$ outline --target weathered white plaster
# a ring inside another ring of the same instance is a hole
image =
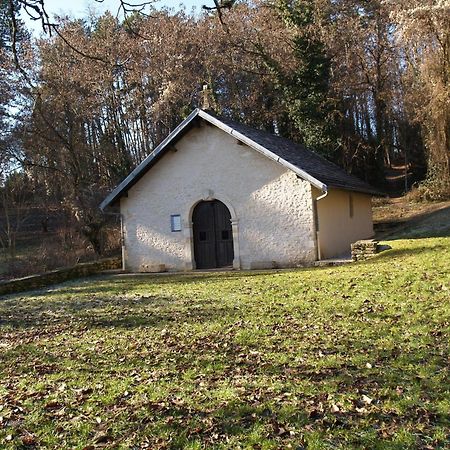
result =
[[[176,145],[177,151],[168,153],[128,191],[128,197],[121,197],[125,246],[125,269],[136,271],[151,271],[163,264],[169,270],[187,270],[195,268],[192,234],[192,212],[195,205],[202,200],[218,199],[228,206],[231,213],[235,256],[233,264],[234,268],[279,267],[294,266],[315,260],[316,255],[312,192],[310,183],[299,179],[296,174],[248,147],[240,144],[232,137],[213,126],[202,124],[201,127],[191,129]],[[170,232],[170,214],[182,215],[183,228],[182,232]]]

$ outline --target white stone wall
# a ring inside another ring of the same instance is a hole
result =
[[[346,254],[350,255],[350,245],[360,239],[372,238],[373,234],[372,209],[371,204],[371,196],[365,194],[330,188],[328,195],[317,202],[318,218],[318,239],[320,247],[320,255],[322,259],[330,258]],[[313,187],[313,197],[316,198],[323,193]],[[352,197],[353,207],[353,217],[350,216],[350,196]]]
[[[121,199],[121,212],[123,217],[125,248],[125,268],[132,271],[146,271],[159,270],[162,263],[168,270],[187,270],[195,268],[193,253],[192,226],[191,220],[193,207],[203,199],[217,199],[228,205],[232,217],[235,257],[234,268],[288,267],[315,260],[316,256],[314,223],[311,185],[280,165],[246,146],[240,144],[232,137],[213,126],[202,124],[201,128],[194,128],[175,145],[177,151],[169,151],[128,191],[128,196]],[[183,232],[170,232],[170,218],[171,214],[180,214],[183,222]]]

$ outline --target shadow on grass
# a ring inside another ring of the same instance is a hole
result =
[[[402,239],[418,239],[427,238],[450,237],[450,206],[430,213],[425,213],[420,216],[410,220],[392,231],[382,235],[380,239],[386,241]]]
[[[224,307],[211,302],[196,300],[194,304],[169,296],[154,296],[144,295],[139,297],[101,296],[94,296],[90,298],[45,299],[41,299],[36,302],[28,302],[22,307],[19,300],[6,302],[0,310],[0,327],[20,329],[54,326],[60,324],[70,326],[133,328],[140,327],[160,327],[177,322],[197,323],[208,322],[221,317],[233,315],[233,308]]]
[[[271,440],[281,442],[286,438],[291,437],[288,431],[289,427],[286,422],[294,423],[299,427],[308,424],[308,415],[306,411],[298,410],[290,416],[282,419],[278,417],[277,411],[260,404],[243,399],[230,401],[224,406],[207,413],[200,408],[194,407],[187,407],[166,403],[162,406],[156,403],[152,403],[146,406],[157,418],[166,423],[160,427],[164,433],[173,436],[173,445],[169,448],[183,448],[189,443],[199,440],[204,444],[214,445],[225,437],[238,436],[247,436],[256,428],[264,427],[266,434],[273,436]],[[251,448],[261,448],[257,446]]]
[[[118,295],[125,295],[141,289],[143,287],[149,285],[157,286],[166,285],[217,282],[224,280],[261,277],[261,278],[273,275],[281,274],[287,271],[294,272],[298,272],[308,270],[320,270],[323,268],[317,267],[302,267],[304,268],[272,269],[253,271],[246,270],[242,271],[223,271],[178,273],[178,272],[158,274],[147,273],[131,274],[109,274],[74,280],[41,288],[37,290],[21,292],[16,294],[10,294],[0,297],[0,303],[3,299],[22,298],[30,296],[35,298],[46,297],[53,294],[62,295],[92,294],[93,295],[103,294]]]
[[[449,420],[449,414],[436,412],[429,404],[422,407],[413,402],[405,408],[401,417],[395,409],[380,411],[378,398],[371,407],[357,397],[352,399],[353,406],[337,411],[331,412],[327,393],[322,391],[322,386],[339,381],[341,392],[370,392],[382,386],[394,392],[398,389],[398,382],[407,387],[415,377],[415,372],[395,369],[390,372],[381,371],[377,374],[361,376],[361,369],[355,366],[329,371],[325,368],[316,370],[311,374],[298,372],[294,378],[298,381],[307,379],[311,386],[317,386],[320,391],[301,396],[294,401],[287,396],[266,389],[248,390],[237,398],[230,401],[223,402],[221,406],[212,410],[202,409],[201,405],[189,406],[180,405],[170,397],[161,402],[150,402],[142,407],[146,410],[133,413],[131,423],[140,423],[144,414],[161,423],[159,430],[173,438],[173,448],[183,448],[189,443],[201,441],[203,445],[212,445],[227,438],[248,436],[255,431],[264,435],[278,448],[290,448],[286,445],[293,441],[289,430],[306,428],[326,439],[330,437],[330,445],[334,442],[337,448],[344,448],[339,445],[339,438],[334,440],[330,435],[330,430],[351,430],[346,439],[347,448],[365,448],[402,449],[410,447],[401,442],[389,442],[389,438],[382,433],[383,428],[391,428],[392,432],[397,431],[397,427],[413,427],[418,423],[425,429],[436,427],[445,427]],[[419,392],[427,392],[431,386],[424,380],[415,380],[416,386]],[[379,424],[380,434],[373,434],[375,424]],[[424,448],[426,440],[422,440],[415,448]],[[277,370],[282,371],[286,368],[279,366]],[[286,391],[292,388],[287,383]],[[375,442],[382,447],[374,447]],[[417,439],[426,436],[425,432]],[[363,414],[367,420],[361,420]],[[365,413],[358,412],[358,408]]]
[[[395,249],[388,249],[377,255],[376,259],[368,260],[364,262],[371,263],[382,260],[387,258],[391,259],[404,257],[421,255],[437,253],[435,252],[440,251],[449,250],[443,245],[437,245],[433,246],[420,246],[411,248]]]
[[[240,312],[208,300],[179,299],[168,296],[111,297],[99,295],[90,298],[42,299],[25,303],[21,310],[20,300],[9,301],[6,325],[19,328],[48,326],[48,332],[52,333],[52,325],[60,323],[74,330],[78,327],[164,327],[168,322],[173,325],[169,336],[161,341],[145,332],[137,338],[144,347],[152,338],[158,358],[143,358],[138,350],[131,352],[122,343],[115,343],[110,353],[104,354],[97,348],[82,347],[72,354],[63,349],[58,353],[59,345],[50,348],[45,345],[18,347],[5,357],[4,361],[13,361],[13,371],[35,373],[37,378],[50,374],[53,380],[78,379],[80,373],[88,373],[90,377],[127,378],[134,372],[152,374],[148,384],[138,381],[128,387],[131,397],[116,392],[112,401],[118,410],[110,418],[123,427],[114,437],[119,441],[135,432],[142,437],[146,435],[157,449],[158,434],[171,443],[165,448],[200,448],[192,443],[202,443],[201,448],[228,448],[228,438],[244,442],[250,435],[269,444],[263,448],[288,448],[293,439],[289,430],[307,430],[317,434],[333,448],[381,448],[386,449],[427,448],[435,428],[448,429],[449,415],[435,407],[447,395],[445,377],[448,358],[448,348],[442,334],[429,333],[427,340],[422,342],[422,336],[402,338],[400,333],[397,347],[388,348],[383,340],[377,341],[372,333],[358,335],[358,350],[373,365],[366,369],[361,359],[351,360],[346,352],[355,350],[350,343],[341,353],[336,348],[337,338],[341,343],[352,342],[354,334],[336,335],[336,340],[326,338],[319,332],[312,339],[309,350],[315,353],[318,348],[326,354],[336,354],[336,363],[319,366],[312,360],[296,360],[289,345],[278,344],[296,335],[298,342],[303,341],[302,331],[290,326],[282,332],[277,321],[267,331],[275,329],[282,333],[279,341],[258,341],[264,351],[254,353],[250,344],[235,341],[235,332],[224,333],[225,327],[184,341],[177,336],[177,322],[209,322],[225,316],[231,325]],[[172,389],[158,401],[146,400],[141,404],[130,400],[139,392],[153,392],[159,383],[164,387],[169,380]],[[394,433],[409,429],[418,436],[414,447],[389,441]],[[335,387],[346,400],[338,411],[331,411]],[[188,382],[182,375],[187,372],[195,373],[192,383],[199,390],[198,395],[184,390]],[[233,399],[216,391],[223,383],[233,390]],[[66,359],[76,362],[69,374],[65,365]],[[153,378],[160,364],[163,369],[161,378]],[[377,314],[361,310],[361,317]],[[361,399],[363,394],[369,395],[369,405]],[[94,397],[83,399],[92,406]],[[401,409],[389,407],[390,401],[396,406],[401,405]],[[245,448],[262,448],[249,443]],[[345,430],[349,431],[345,438],[339,433]],[[432,376],[421,375],[423,369]],[[295,437],[300,449],[300,438]],[[216,369],[210,373],[212,363]]]
[[[437,351],[401,351],[396,348],[379,352],[369,338],[364,344],[374,365],[370,370],[361,369],[359,365],[342,363],[335,367],[318,367],[306,363],[257,360],[242,362],[243,348],[235,347],[227,356],[227,369],[205,378],[200,369],[198,380],[206,381],[202,393],[192,399],[191,394],[183,392],[183,371],[199,367],[191,361],[203,358],[209,361],[218,357],[214,346],[200,352],[198,348],[193,348],[189,365],[181,358],[177,360],[177,349],[171,346],[168,355],[176,366],[166,374],[163,383],[170,379],[174,389],[158,400],[149,399],[136,405],[132,399],[135,392],[146,393],[145,388],[138,383],[128,388],[131,395],[124,397],[117,391],[114,403],[122,413],[111,418],[123,428],[112,437],[119,442],[126,435],[137,433],[136,444],[146,436],[156,445],[158,435],[163,436],[172,444],[165,448],[195,448],[188,444],[202,442],[201,448],[208,448],[221,443],[223,449],[230,438],[245,441],[250,434],[273,445],[262,448],[288,448],[293,439],[290,430],[309,430],[335,446],[329,448],[381,448],[385,449],[426,448],[434,428],[445,429],[449,422],[449,413],[435,409],[435,405],[445,394],[445,386],[441,378],[419,377],[419,369],[433,363],[435,373],[438,366],[445,371],[447,354],[441,354]],[[80,372],[86,371],[91,375],[110,373],[122,378],[134,371],[140,372],[142,367],[153,368],[153,359],[143,363],[139,354],[127,358],[129,366],[122,368],[113,355],[108,366],[96,359],[96,352],[78,355],[83,366],[76,369]],[[52,374],[54,379],[63,380],[61,376],[77,378],[78,373],[64,374],[64,358],[58,358],[45,348],[37,346],[33,355],[27,355],[26,364],[31,356],[40,361],[40,365],[30,365],[29,369],[38,375]],[[244,387],[240,384],[234,385],[235,397],[221,400],[213,395],[218,383],[235,379],[236,377],[251,381]],[[402,443],[389,442],[393,434],[404,429],[416,430],[417,423],[420,427],[415,447]],[[337,411],[330,410],[334,400],[328,396],[338,384],[340,396],[347,398],[347,403]],[[401,410],[382,405],[391,402],[399,402],[402,390],[416,398],[403,403]],[[360,398],[364,393],[374,398],[368,403]],[[151,393],[159,381],[151,381],[148,388]],[[256,380],[276,380],[275,384],[264,382],[256,385]],[[442,340],[436,335],[436,348],[442,347]],[[397,364],[400,356],[406,362],[402,365]],[[309,384],[306,392],[300,386],[305,383]],[[348,430],[347,436],[339,435],[343,430]],[[384,430],[390,430],[391,435],[383,435]],[[260,448],[256,443],[254,447],[249,445],[244,448]],[[300,444],[300,438],[297,432],[295,440]],[[427,403],[420,400],[423,395],[427,398]],[[435,343],[430,341],[429,346],[433,348]],[[447,448],[436,444],[435,448]],[[216,342],[222,338],[217,334]],[[89,401],[89,395],[82,401]]]

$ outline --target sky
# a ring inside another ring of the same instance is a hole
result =
[[[100,14],[109,9],[115,16],[120,4],[118,0],[105,0],[101,3],[94,0],[68,0],[64,1],[58,0],[44,0],[45,7],[50,16],[54,14],[61,15],[70,15],[78,18],[88,15],[89,10],[94,10]],[[198,12],[204,3],[208,5],[215,3],[211,0],[159,0],[153,4],[157,8],[167,7],[176,10],[180,10],[183,4],[189,13],[194,6]],[[39,35],[41,31],[40,23],[30,20],[23,12],[22,17],[25,22],[27,27],[32,30],[35,35]],[[128,0],[129,3],[139,4],[141,0]]]

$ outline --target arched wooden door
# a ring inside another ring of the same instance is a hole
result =
[[[212,201],[203,201],[195,206],[192,219],[193,223],[194,253],[196,268],[201,269],[217,268],[222,267],[231,266],[234,258],[232,229],[231,220],[231,215],[227,207],[221,201],[216,200]]]

